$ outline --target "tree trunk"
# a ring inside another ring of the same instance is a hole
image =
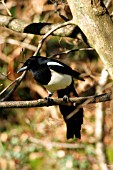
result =
[[[75,24],[77,24],[87,37],[90,44],[97,52],[102,60],[112,79],[113,79],[113,24],[111,19],[104,5],[101,0],[67,0],[71,10],[73,16],[73,20]]]

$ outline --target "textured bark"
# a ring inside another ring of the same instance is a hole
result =
[[[112,78],[113,80],[113,24],[111,19],[104,5],[101,0],[78,0],[67,0],[71,10],[73,17],[73,22],[78,25],[83,32],[86,36],[87,37],[90,44],[97,52],[102,60],[105,66]]]
[[[0,26],[9,28],[10,29],[17,32],[22,33],[28,33],[38,35],[43,35],[45,34],[52,29],[61,24],[59,22],[59,24],[43,23],[30,23],[23,20],[22,20],[9,16],[0,15]],[[58,29],[51,34],[57,36],[62,36],[73,37],[73,32],[76,28],[76,26],[74,25],[66,25],[68,26]]]
[[[34,107],[41,107],[46,106],[59,105],[72,106],[76,106],[74,105],[79,104],[78,108],[80,108],[86,106],[87,104],[94,103],[109,101],[113,99],[113,97],[112,92],[108,93],[107,93],[99,95],[96,96],[95,94],[94,96],[82,97],[70,98],[68,102],[63,101],[63,99],[62,98],[54,99],[53,99],[48,102],[47,100],[43,99],[36,100],[30,101],[0,101],[0,108],[17,108]],[[70,114],[67,118],[67,119],[71,118],[72,115],[73,117],[73,114]]]

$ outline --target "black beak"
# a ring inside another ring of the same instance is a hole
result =
[[[24,66],[20,68],[17,72],[18,73],[22,72],[26,70],[27,70],[28,66]]]

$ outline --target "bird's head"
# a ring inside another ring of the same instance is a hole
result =
[[[23,65],[17,72],[18,73],[22,72],[26,70],[30,70],[34,68],[34,67],[38,67],[38,58],[40,57],[36,56],[34,56],[30,57],[28,60],[27,59]]]

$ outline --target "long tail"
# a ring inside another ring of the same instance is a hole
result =
[[[63,115],[63,117],[66,123],[67,129],[67,139],[73,138],[75,135],[75,137],[80,139],[81,137],[81,132],[80,134],[81,128],[82,123],[83,125],[83,110],[82,108],[71,117],[72,118],[67,119],[67,116],[77,108],[77,104],[76,106],[64,106],[60,105],[59,107],[62,115]],[[69,85],[66,89],[60,90],[58,92],[58,97],[61,98],[65,96],[66,94],[69,97],[75,96],[73,97],[78,97],[77,91],[76,93],[74,86],[74,85],[73,81],[70,86]]]

